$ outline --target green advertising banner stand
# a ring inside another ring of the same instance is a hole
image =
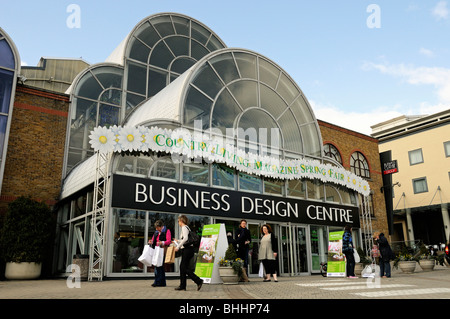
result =
[[[212,224],[210,225],[205,225],[203,229],[198,255],[196,263],[195,274],[205,281],[203,283],[214,284],[219,284],[223,283],[219,273],[219,266],[217,262],[222,257],[224,257],[228,244],[225,226],[224,224]]]
[[[342,242],[344,231],[338,231],[336,232],[330,232],[329,235],[328,253],[327,266],[327,277],[346,277],[346,264],[345,257],[342,251]]]

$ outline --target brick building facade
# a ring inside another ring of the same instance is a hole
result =
[[[8,203],[23,195],[28,196],[39,201],[44,201],[51,206],[57,202],[60,192],[64,151],[69,103],[69,97],[66,95],[18,84],[16,89],[8,147],[3,183],[0,198],[0,214],[3,215],[6,211]]]
[[[370,177],[367,178],[372,192],[371,196],[372,200],[373,213],[372,218],[372,228],[374,232],[382,232],[388,235],[388,228],[386,211],[384,197],[380,190],[383,185],[382,174],[378,145],[378,140],[372,137],[356,132],[319,120],[318,121],[322,136],[323,144],[332,144],[339,152],[342,159],[342,164],[346,170],[351,170],[351,156],[356,152],[361,153],[367,160]]]

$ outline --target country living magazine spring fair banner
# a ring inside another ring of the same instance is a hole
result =
[[[367,181],[342,167],[339,167],[313,159],[286,159],[245,152],[234,145],[234,140],[229,140],[220,136],[212,136],[198,132],[191,132],[182,128],[173,130],[154,127],[149,128],[144,126],[128,127],[114,126],[110,127],[96,127],[91,133],[89,142],[94,150],[99,153],[120,152],[163,152],[172,154],[172,158],[180,160],[184,158],[195,159],[200,158],[208,162],[223,163],[228,166],[249,174],[260,175],[281,179],[318,179],[325,183],[330,182],[344,186],[366,196],[370,195],[370,188]]]

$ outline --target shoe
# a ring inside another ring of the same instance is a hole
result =
[[[278,282],[278,280],[274,280],[274,282]]]
[[[264,279],[263,282],[270,282],[272,280],[270,279]]]
[[[354,276],[350,276],[348,278],[352,279],[356,279],[359,277]]]
[[[201,288],[203,283],[203,280],[200,280],[202,281],[198,284],[197,285],[197,290],[198,292]]]
[[[186,291],[186,288],[178,287],[173,290],[175,290],[179,291],[183,290]]]

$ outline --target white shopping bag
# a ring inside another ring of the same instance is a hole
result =
[[[154,253],[154,249],[149,245],[145,245],[143,251],[142,255],[138,258],[138,261],[147,266],[152,266],[152,261]]]
[[[153,256],[152,263],[154,266],[159,267],[163,265],[164,255],[164,248],[159,247],[161,246],[156,246],[154,250],[154,254]]]
[[[260,262],[259,270],[259,274],[258,274],[260,278],[263,278],[264,276],[264,267],[262,262]]]
[[[361,273],[362,277],[365,278],[372,278],[379,277],[380,271],[380,267],[377,265],[373,264],[365,267]]]
[[[359,263],[360,261],[360,257],[356,249],[353,249],[354,259],[355,259],[355,263]]]

